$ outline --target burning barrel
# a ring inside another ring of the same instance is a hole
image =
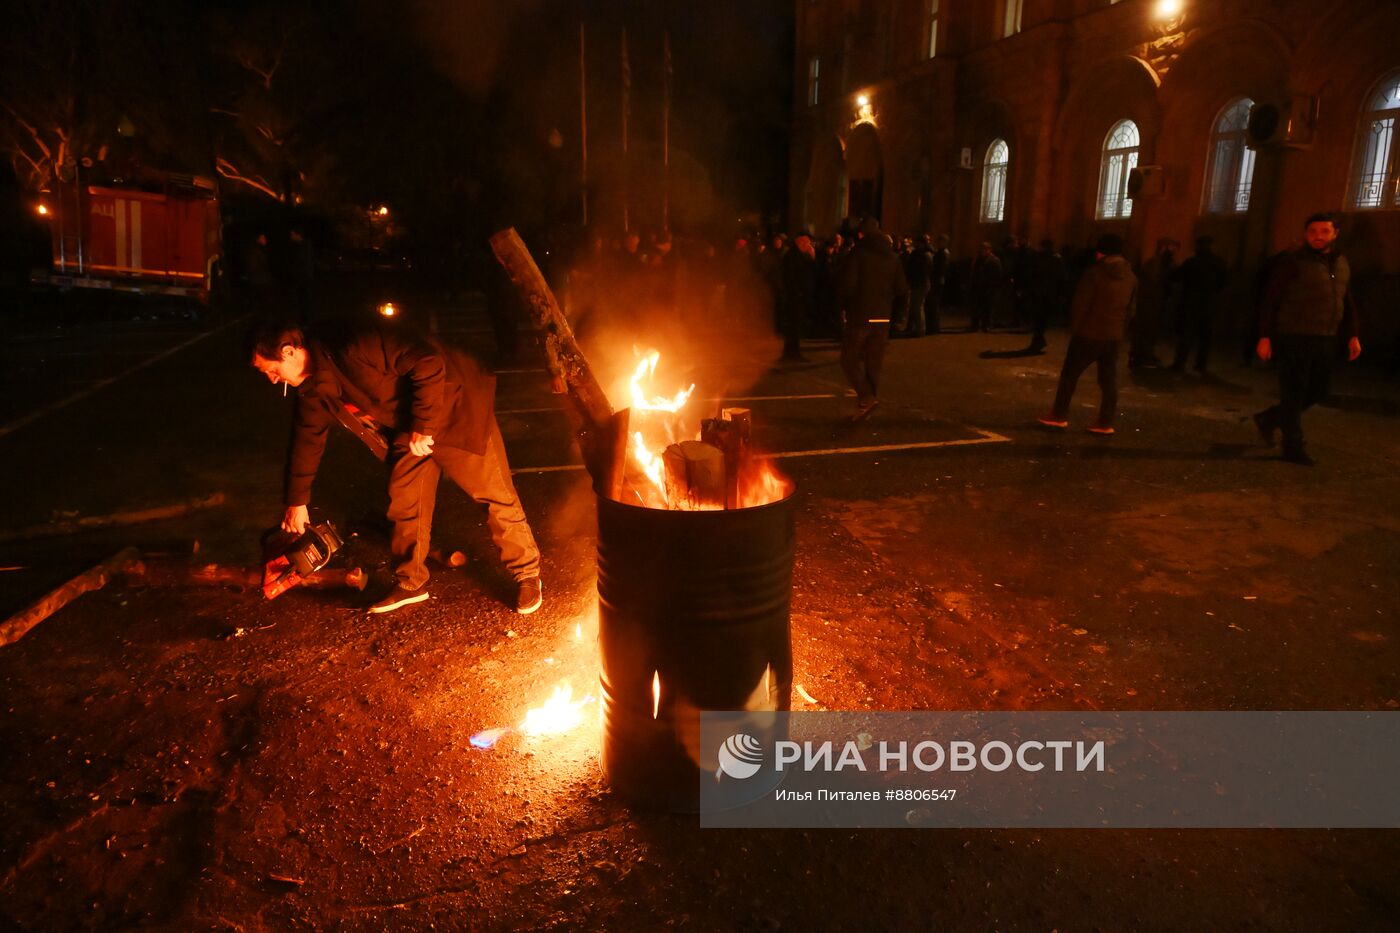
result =
[[[697,810],[699,781],[705,758],[699,747],[699,715],[702,710],[789,710],[792,679],[790,604],[794,548],[793,496],[789,493],[776,501],[746,508],[700,511],[645,508],[598,497],[598,570],[604,770],[615,792],[634,803],[678,811]]]

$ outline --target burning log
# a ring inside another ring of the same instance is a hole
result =
[[[667,500],[672,503],[685,503],[690,510],[725,507],[727,480],[725,451],[702,441],[688,440],[668,447],[663,454]]]
[[[224,504],[226,498],[221,491],[212,494],[161,507],[63,520],[0,534],[0,542],[23,540],[39,537],[69,534],[90,529],[121,525],[138,524],[180,517],[189,513],[215,507]]]
[[[725,470],[725,481],[723,505],[726,509],[739,508],[739,479],[744,469],[749,451],[749,443],[751,432],[751,414],[748,409],[736,408],[724,408],[719,419],[708,419],[702,423],[702,440],[723,451],[723,459]]]
[[[577,433],[581,451],[597,490],[606,491],[611,481],[608,465],[615,442],[609,429],[614,410],[577,343],[569,323],[547,283],[520,237],[512,227],[495,233],[490,239],[492,250],[521,296],[523,305],[543,339],[547,367],[554,382],[556,393],[567,394],[578,421]]]
[[[101,563],[78,575],[39,599],[0,625],[0,646],[11,644],[21,638],[38,624],[83,594],[103,588],[114,576],[138,570],[141,565],[141,554],[134,548],[126,548]]]

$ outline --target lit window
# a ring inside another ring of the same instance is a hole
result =
[[[1002,37],[1009,37],[1021,32],[1022,10],[1022,0],[1004,0],[1002,31]]]
[[[1356,149],[1356,160],[1351,188],[1351,206],[1360,209],[1389,208],[1400,207],[1400,174],[1397,170],[1394,140],[1397,118],[1400,114],[1400,73],[1395,73],[1383,80],[1368,102],[1367,111],[1361,118]]]
[[[809,60],[808,83],[808,106],[816,106],[819,102],[820,68],[820,58],[814,57]]]
[[[937,53],[938,29],[940,6],[940,0],[929,0],[928,26],[927,35],[926,58],[933,58]]]
[[[1003,139],[995,139],[986,150],[983,165],[982,192],[980,218],[982,222],[995,223],[1003,222],[1009,161],[1009,147]]]
[[[1249,206],[1256,151],[1246,146],[1246,128],[1253,101],[1247,98],[1241,98],[1224,107],[1214,126],[1210,143],[1203,210],[1207,213],[1223,214],[1247,212]]]
[[[1138,164],[1140,143],[1140,136],[1137,126],[1130,120],[1121,120],[1112,127],[1105,140],[1103,147],[1096,215],[1100,219],[1123,218],[1130,217],[1132,210],[1132,201],[1128,196],[1128,181],[1130,173]]]

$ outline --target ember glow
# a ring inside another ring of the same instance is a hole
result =
[[[548,736],[562,734],[573,730],[583,722],[583,709],[595,699],[589,694],[577,700],[573,699],[571,685],[566,682],[556,686],[550,699],[542,706],[529,710],[520,727],[521,733],[532,736]]]

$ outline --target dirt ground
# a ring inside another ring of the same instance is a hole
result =
[[[111,586],[78,600],[0,652],[0,923],[19,929],[304,930],[986,929],[990,930],[1393,929],[1400,912],[1400,835],[1393,830],[810,830],[700,830],[695,816],[638,811],[615,797],[599,772],[596,698],[585,706],[584,725],[563,737],[531,738],[513,730],[487,751],[468,741],[482,729],[516,726],[559,685],[597,697],[595,513],[584,473],[550,468],[571,463],[568,430],[533,356],[502,373],[497,407],[521,494],[544,551],[545,608],[517,617],[477,512],[460,494],[441,495],[437,538],[472,555],[465,569],[435,568],[430,602],[382,617],[363,612],[373,592],[295,590],[272,604],[238,589]],[[1392,375],[1357,367],[1340,375],[1337,405],[1307,415],[1317,469],[1276,462],[1242,419],[1271,396],[1270,374],[1228,361],[1210,378],[1149,372],[1126,379],[1118,437],[1046,433],[1032,423],[1052,393],[1064,336],[1046,357],[980,359],[1024,342],[1025,336],[950,334],[892,344],[882,409],[853,427],[833,346],[808,346],[809,362],[774,370],[750,391],[756,422],[769,449],[795,452],[962,440],[962,445],[796,457],[782,461],[798,488],[792,627],[797,709],[1395,710],[1400,707],[1400,631],[1397,388]],[[188,347],[0,438],[12,498],[2,527],[22,530],[66,512],[88,516],[224,492],[225,505],[167,523],[1,543],[0,595],[6,612],[127,544],[158,552],[198,538],[201,561],[252,565],[259,533],[277,513],[288,405],[238,359],[238,329],[166,323],[163,341]],[[347,437],[334,439],[315,499],[350,537],[344,560],[388,579],[379,466]],[[471,306],[442,309],[447,334],[466,343],[486,338]],[[1097,400],[1087,379],[1076,402]]]

